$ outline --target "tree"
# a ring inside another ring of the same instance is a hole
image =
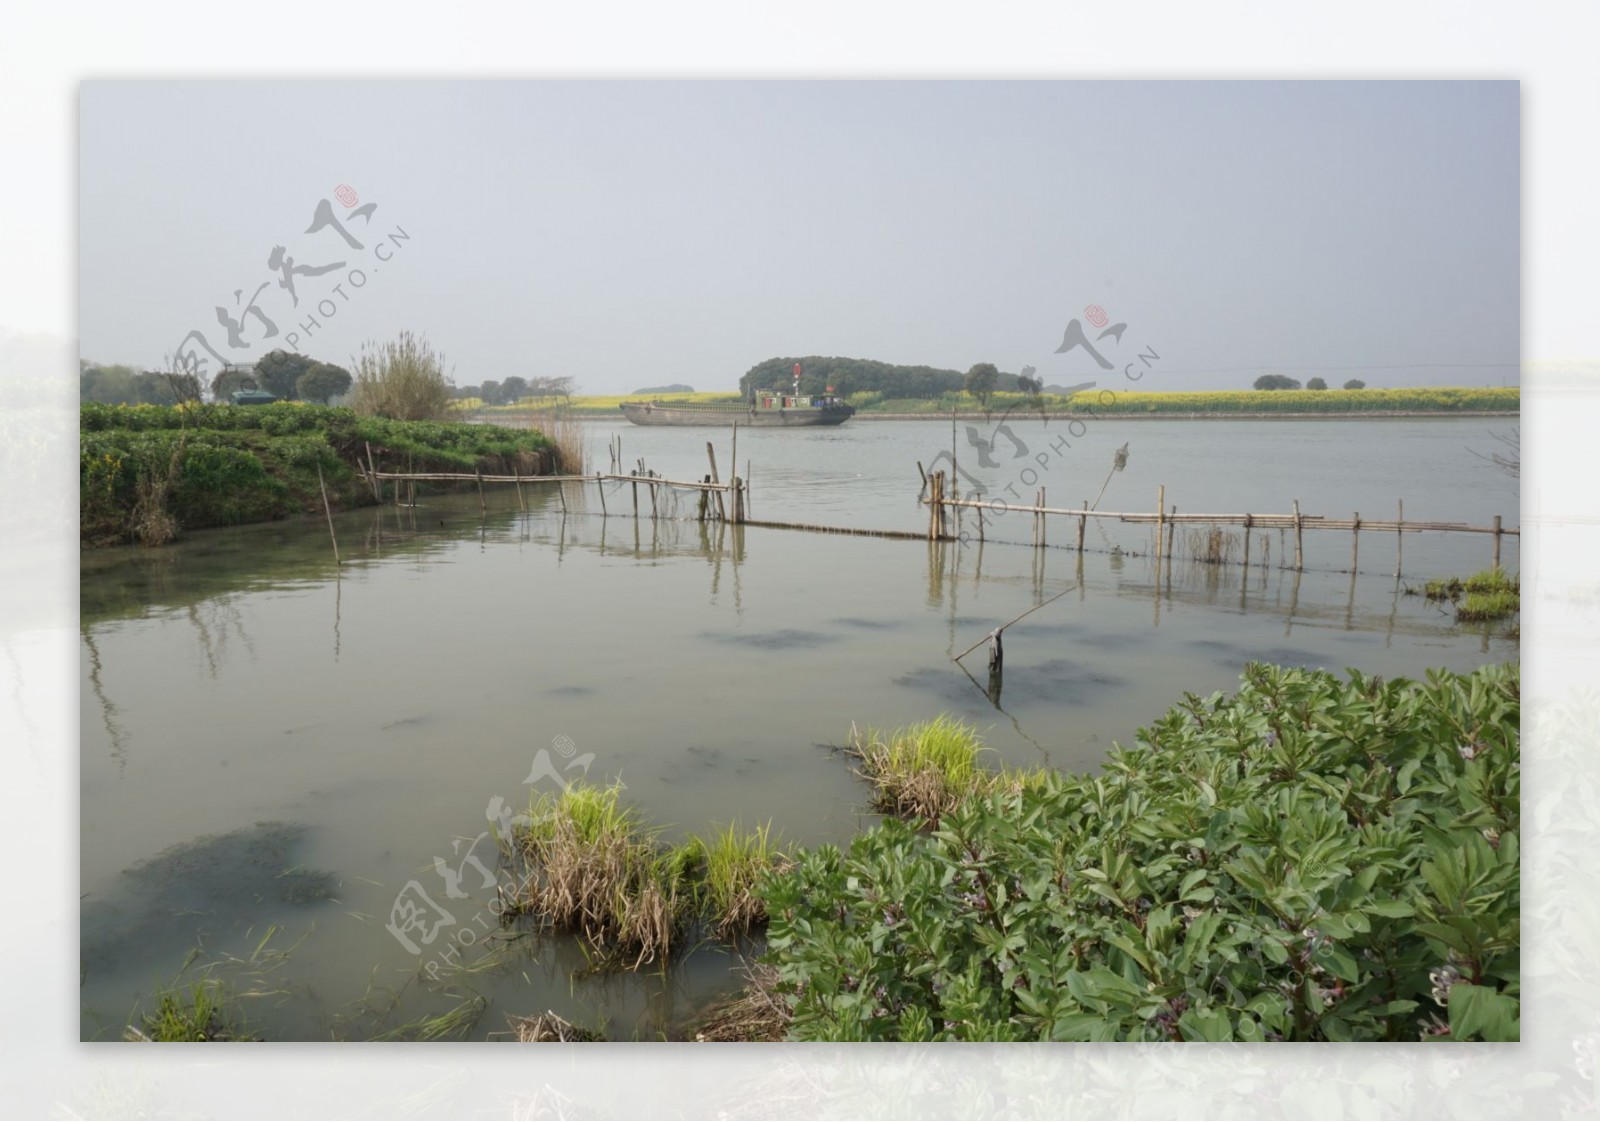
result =
[[[501,384],[501,395],[504,404],[516,404],[518,400],[529,393],[529,381],[521,376],[509,376]]]
[[[279,349],[271,352],[259,359],[255,365],[255,376],[260,388],[283,400],[295,399],[298,379],[315,365],[316,361],[307,356]]]
[[[1358,379],[1351,379],[1344,383],[1342,388],[1346,390],[1358,390],[1366,388],[1366,383]]]
[[[481,386],[479,395],[485,405],[500,405],[505,403],[501,383],[496,380],[485,380]]]
[[[356,365],[353,405],[357,412],[405,420],[441,419],[449,413],[453,387],[443,371],[444,359],[424,339],[406,330],[397,340],[380,344],[374,341],[364,344]]]
[[[1253,388],[1257,390],[1278,390],[1301,389],[1301,382],[1285,375],[1275,374],[1269,374],[1260,376],[1253,384]]]
[[[994,391],[999,375],[997,367],[991,363],[979,363],[970,368],[963,381],[963,389],[978,400],[983,407],[987,410],[989,398]]]
[[[1328,387],[1326,381],[1320,377],[1313,377],[1306,382],[1306,389],[1318,391],[1327,390]]]
[[[348,393],[353,382],[352,375],[344,368],[331,364],[318,362],[297,378],[295,388],[298,398],[326,405],[332,398]]]
[[[243,390],[260,388],[251,367],[230,364],[223,367],[213,378],[209,387],[214,400],[220,402],[228,402],[232,394]]]

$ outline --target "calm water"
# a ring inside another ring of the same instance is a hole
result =
[[[470,857],[494,867],[486,820],[493,799],[519,809],[557,776],[624,781],[630,798],[671,834],[769,818],[793,842],[844,841],[866,820],[864,791],[837,750],[854,722],[888,727],[951,712],[977,723],[1006,762],[1088,769],[1183,694],[1231,688],[1246,659],[1412,675],[1517,656],[1498,630],[1456,628],[1438,608],[1396,590],[1394,535],[1363,535],[1359,573],[1348,573],[1349,534],[1306,534],[1308,573],[1284,572],[1276,532],[1266,567],[1220,569],[1177,561],[1158,587],[1145,527],[1090,526],[1087,554],[1025,548],[1027,516],[1002,517],[984,547],[632,520],[627,490],[607,493],[608,520],[593,489],[568,488],[565,514],[554,493],[491,493],[486,517],[475,495],[423,500],[417,510],[363,510],[335,519],[345,565],[336,571],[321,519],[193,534],[168,550],[86,553],[82,567],[82,1026],[85,1037],[116,1037],[141,994],[177,974],[191,951],[243,991],[252,1027],[269,1039],[365,1038],[478,995],[488,1003],[473,1038],[504,1031],[506,1015],[552,1010],[615,1037],[675,1036],[700,1005],[731,985],[729,952],[709,946],[662,974],[581,976],[582,955],[565,939],[527,939],[486,958],[491,896]],[[1045,486],[1051,504],[1074,505],[1100,491],[1117,445],[1130,443],[1128,467],[1111,478],[1101,509],[1153,510],[1158,483],[1180,510],[1283,512],[1388,518],[1403,497],[1407,517],[1518,525],[1516,484],[1476,458],[1499,421],[1104,423],[1077,437],[1032,421],[995,440],[994,466],[976,473],[993,495]],[[921,530],[917,472],[951,444],[947,422],[855,423],[831,431],[739,433],[740,472],[750,460],[755,518]],[[624,457],[674,478],[704,474],[708,435],[729,474],[726,433],[587,425],[592,467],[620,432]],[[1074,591],[1008,632],[1005,686],[997,707],[950,658],[998,624],[1070,585]],[[1405,582],[1487,566],[1491,540],[1470,535],[1407,535]],[[385,927],[411,881],[450,916],[414,954]],[[451,899],[441,867],[458,876],[465,899]],[[963,468],[978,457],[958,428]],[[1058,521],[1050,540],[1068,544],[1075,532]]]

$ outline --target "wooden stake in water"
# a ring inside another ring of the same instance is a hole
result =
[[[1352,525],[1352,557],[1350,569],[1353,576],[1357,571],[1358,559],[1360,519],[1359,510],[1353,513]]]
[[[1397,544],[1397,553],[1395,577],[1397,581],[1401,578],[1403,553],[1403,500],[1397,500],[1397,518],[1396,522]]]
[[[1302,520],[1298,501],[1296,498],[1293,502],[1293,509],[1295,540],[1295,569],[1300,572],[1303,568],[1302,531]]]
[[[712,483],[721,484],[716,464],[713,443],[707,440],[706,447],[711,470]],[[727,513],[721,490],[715,491],[719,519],[723,521],[727,520]]]
[[[1164,483],[1158,486],[1157,529],[1157,534],[1155,555],[1158,559],[1162,555],[1163,545],[1163,537],[1165,532],[1164,513],[1165,509],[1164,494]]]
[[[1077,552],[1081,559],[1084,548],[1084,544],[1087,516],[1080,516],[1078,524],[1076,546]],[[1086,498],[1083,503],[1084,510],[1088,511],[1089,503]]]
[[[318,463],[317,468],[319,484],[329,527],[332,544],[336,562],[336,566],[340,564],[339,554],[334,526],[331,514],[331,510],[320,465]]]
[[[1499,570],[1501,563],[1502,516],[1498,514],[1494,516],[1493,567]]]

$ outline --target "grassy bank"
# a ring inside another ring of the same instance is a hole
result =
[[[538,474],[553,471],[559,457],[541,432],[447,422],[405,422],[360,415],[348,409],[284,403],[249,407],[206,405],[176,406],[84,404],[80,410],[80,542],[89,546],[131,542],[159,545],[184,530],[270,520],[321,508],[318,469],[336,508],[373,504],[373,493],[355,469],[370,453],[379,470],[498,471]]]
[[[1431,388],[1306,391],[1226,391],[1157,393],[1091,390],[1067,396],[1046,394],[1038,400],[1013,393],[995,393],[989,401],[990,414],[1044,409],[1048,413],[1215,415],[1293,414],[1434,413],[1446,414],[1517,411],[1521,405],[1519,388]],[[959,412],[984,412],[977,400],[964,392],[933,399],[883,399],[877,394],[856,395],[851,400],[862,414],[949,414],[953,406]]]
[[[1037,399],[1014,393],[996,393],[990,399],[987,412],[994,416],[1010,410],[1056,413],[1143,415],[1325,415],[1407,413],[1464,414],[1478,412],[1516,412],[1520,407],[1520,389],[1512,387],[1466,388],[1412,388],[1343,390],[1226,391],[1155,393],[1091,390],[1068,396],[1047,394]],[[933,398],[884,398],[880,392],[865,392],[846,398],[864,418],[876,415],[948,415],[953,408],[959,413],[984,415],[984,405],[968,393],[952,393]],[[664,395],[581,395],[572,397],[569,410],[574,416],[617,418],[621,402],[721,403],[742,401],[737,391]],[[461,414],[491,421],[498,417],[520,418],[539,411],[532,403],[486,407],[474,398],[455,403]]]
[[[921,753],[941,785],[970,790],[937,824],[891,819],[859,835],[846,852],[826,845],[800,855],[794,869],[768,879],[770,993],[786,1004],[788,1037],[803,1040],[1515,1040],[1520,1036],[1519,674],[1512,665],[1396,681],[1251,665],[1235,696],[1189,697],[1109,759],[1099,776],[1044,774],[1031,783],[999,785],[964,750]]]

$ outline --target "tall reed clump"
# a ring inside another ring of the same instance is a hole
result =
[[[1184,551],[1190,560],[1197,563],[1211,565],[1231,564],[1242,545],[1242,539],[1240,535],[1223,531],[1220,527],[1213,526],[1208,528],[1186,530],[1184,536]]]
[[[356,413],[380,416],[400,420],[436,420],[445,418],[450,412],[452,388],[444,372],[444,358],[424,339],[406,330],[395,340],[383,343],[367,342],[357,360],[351,404]]]
[[[734,938],[748,934],[766,923],[765,905],[759,893],[762,880],[769,872],[785,870],[790,864],[768,822],[742,832],[735,823],[712,833],[709,839],[693,839],[690,843],[704,862],[699,889],[703,910],[713,918],[715,934],[721,938]]]
[[[155,1011],[142,1015],[140,1027],[129,1026],[128,1039],[150,1042],[211,1042],[250,1039],[229,1013],[221,983],[213,979],[203,978],[184,991],[175,985],[158,990],[155,996]]]
[[[502,845],[523,868],[515,891],[501,889],[506,914],[529,914],[557,929],[580,934],[604,959],[631,969],[669,955],[699,923],[722,939],[749,934],[767,922],[759,888],[769,872],[786,870],[790,864],[768,822],[748,832],[731,825],[705,839],[692,836],[676,847],[660,842],[660,830],[647,826],[637,811],[622,804],[620,782],[604,788],[576,782],[559,794],[539,796]]]
[[[570,408],[551,407],[534,414],[532,423],[553,445],[556,451],[559,470],[564,474],[584,474],[587,465],[585,430],[582,422]]]
[[[1424,595],[1429,600],[1450,602],[1455,604],[1457,622],[1485,622],[1507,617],[1520,611],[1520,578],[1508,576],[1501,568],[1490,568],[1465,579],[1449,578],[1429,580],[1424,588]]]
[[[657,831],[648,828],[636,810],[622,806],[620,782],[604,788],[576,782],[557,795],[539,795],[533,802],[527,820],[505,841],[527,870],[510,908],[535,915],[558,929],[577,932],[601,953],[632,959],[632,968],[666,955],[682,933],[692,892],[686,882],[687,856],[657,845]]]
[[[862,761],[859,773],[875,787],[875,805],[886,812],[935,820],[965,798],[988,788],[994,777],[979,765],[979,753],[986,750],[975,728],[944,714],[934,720],[884,734],[870,728],[863,731],[851,726],[850,751]]]

